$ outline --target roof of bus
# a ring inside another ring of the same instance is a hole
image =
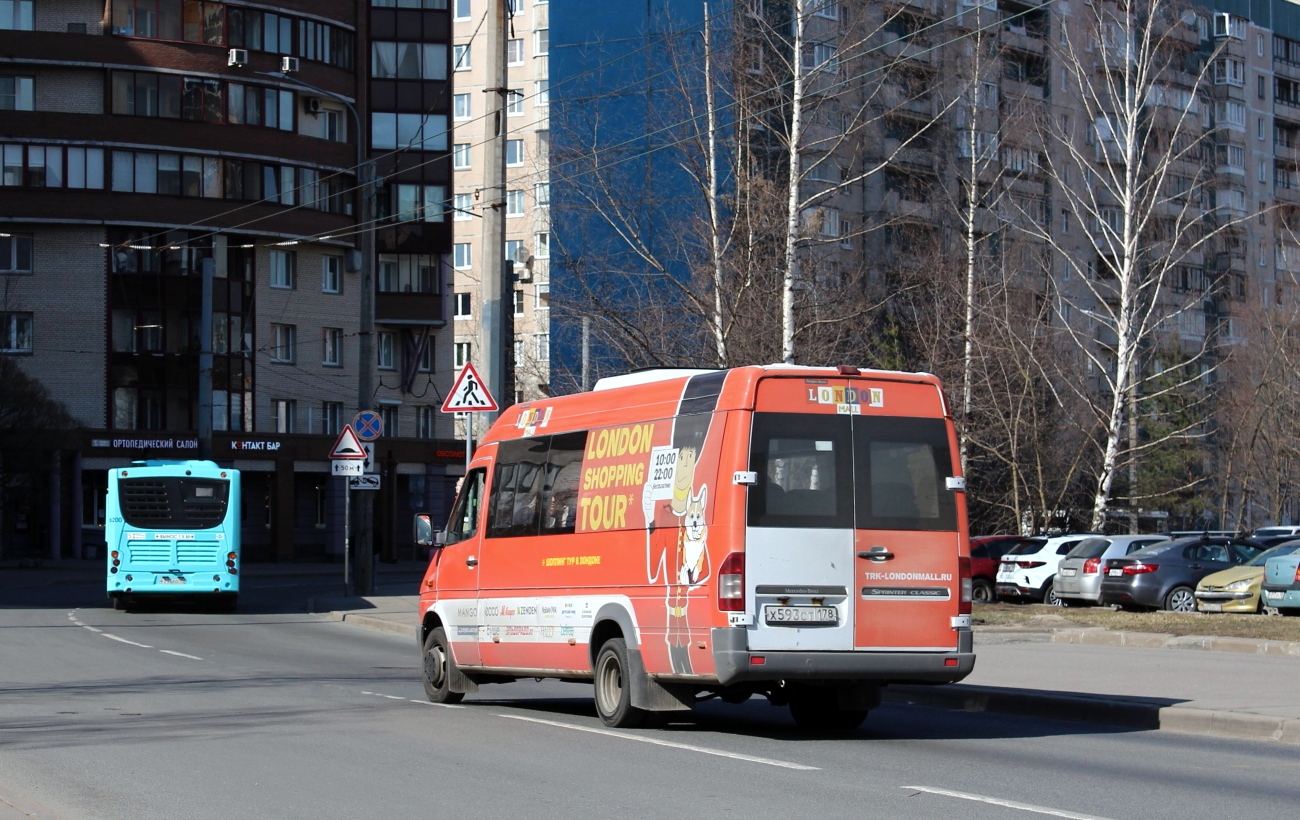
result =
[[[484,444],[534,435],[540,432],[559,432],[592,428],[627,421],[667,418],[675,415],[687,380],[702,374],[725,373],[723,384],[719,387],[718,410],[748,409],[753,407],[757,384],[764,377],[829,378],[851,378],[940,385],[938,378],[930,374],[841,367],[811,367],[778,363],[738,367],[727,370],[689,369],[656,369],[601,379],[593,391],[544,399],[513,405],[505,409],[482,440]]]

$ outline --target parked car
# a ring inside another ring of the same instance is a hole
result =
[[[1300,550],[1300,539],[1292,539],[1266,549],[1245,564],[1208,575],[1198,583],[1195,594],[1198,611],[1207,612],[1223,612],[1254,613],[1263,611],[1262,589],[1267,561],[1272,558],[1289,555]]]
[[[1063,605],[1055,593],[1054,581],[1060,561],[1081,541],[1094,535],[1094,533],[1083,533],[1031,539],[1017,545],[1002,557],[997,577],[996,590],[998,598],[1011,601],[1035,601],[1057,606]]]
[[[1105,563],[1108,559],[1127,555],[1135,551],[1169,539],[1166,535],[1152,534],[1148,535],[1108,535],[1091,537],[1079,542],[1060,562],[1054,587],[1057,596],[1065,605],[1098,604],[1100,597],[1100,589]]]
[[[990,535],[970,538],[972,589],[972,600],[977,603],[988,603],[996,600],[995,584],[1002,556],[1019,544],[1035,539],[1028,536],[1006,535]]]
[[[1264,607],[1271,609],[1275,609],[1285,615],[1300,616],[1300,550],[1287,555],[1271,557],[1266,560],[1262,587]]]
[[[1270,526],[1257,529],[1251,534],[1251,538],[1261,538],[1280,535],[1300,537],[1300,526]]]
[[[1175,539],[1150,546],[1120,558],[1108,559],[1101,587],[1100,603],[1125,608],[1162,609],[1180,612],[1190,612],[1196,609],[1195,589],[1200,580],[1208,575],[1249,561],[1264,550],[1264,545],[1249,539],[1214,536],[1197,536]]]

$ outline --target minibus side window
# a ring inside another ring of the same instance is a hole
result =
[[[478,527],[480,508],[486,472],[484,468],[476,468],[470,472],[463,484],[450,516],[446,532],[446,543],[451,544],[471,538],[476,532]]]
[[[540,518],[541,498],[546,472],[545,468],[550,436],[501,443],[498,447],[497,462],[489,497],[490,519],[487,534],[488,538],[536,535]]]
[[[883,417],[855,417],[853,424],[855,461],[856,527],[862,529],[945,531],[956,529],[956,509],[952,491],[947,489],[945,479],[953,474],[946,425],[942,419]]]
[[[543,501],[540,533],[544,535],[574,533],[577,516],[579,484],[583,455],[586,445],[587,433],[583,431],[552,436],[546,470],[546,481],[542,494]]]
[[[748,496],[748,521],[751,526],[820,528],[850,528],[853,522],[853,506],[851,440],[848,418],[800,414],[756,413],[752,425],[750,470],[757,473],[758,483],[750,489]]]

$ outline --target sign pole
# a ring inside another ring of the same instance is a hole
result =
[[[343,528],[344,544],[344,597],[350,597],[352,592],[352,585],[350,569],[351,559],[350,534],[350,498],[351,492],[348,486],[348,476],[343,476],[344,500],[344,524]]]
[[[472,457],[473,423],[474,414],[471,412],[466,412],[466,447],[465,474],[467,477]]]

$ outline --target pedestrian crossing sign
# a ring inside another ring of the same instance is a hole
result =
[[[441,407],[442,412],[460,412],[497,411],[499,407],[481,378],[471,363],[466,362]]]

